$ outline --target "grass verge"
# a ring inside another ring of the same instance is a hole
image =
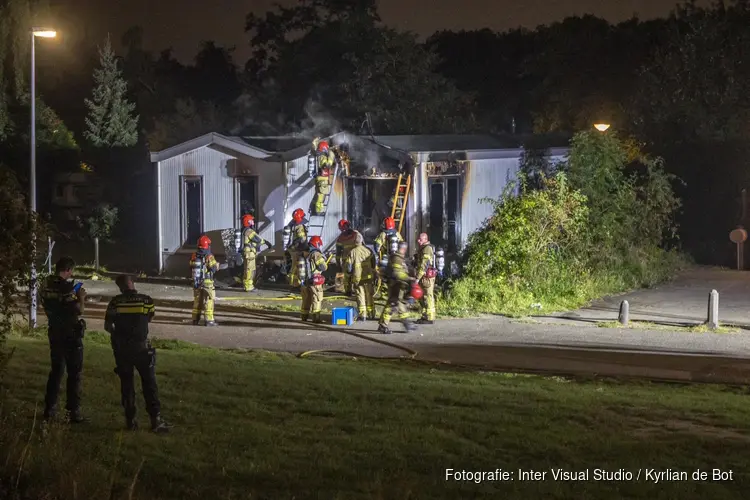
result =
[[[587,381],[491,373],[458,373],[403,363],[310,359],[260,352],[232,353],[179,342],[159,343],[157,369],[165,416],[177,426],[169,436],[124,432],[113,359],[104,334],[92,332],[86,339],[83,405],[92,422],[74,427],[55,423],[47,434],[38,433],[38,413],[47,371],[47,343],[35,337],[13,338],[8,343],[15,350],[5,381],[0,418],[2,498],[137,498],[141,499],[320,498],[332,499],[381,498],[596,498],[600,500],[620,498],[746,498],[749,428],[746,395],[737,389],[709,386],[686,386]],[[554,482],[549,471],[552,467],[575,471],[589,469],[643,471],[639,482]],[[692,471],[717,468],[733,472],[733,482],[646,482],[644,469]],[[446,482],[446,470],[493,471],[501,467],[517,476],[514,482]],[[547,481],[519,482],[517,469],[547,471]]]
[[[695,333],[715,333],[732,334],[741,332],[741,328],[730,326],[721,326],[713,331],[705,324],[690,326],[667,325],[643,321],[630,321],[627,327],[616,321],[598,322],[596,325],[601,328],[634,329],[657,330],[680,331]]]

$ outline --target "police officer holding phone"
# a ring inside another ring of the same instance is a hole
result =
[[[47,278],[40,293],[43,306],[48,319],[48,335],[50,350],[51,368],[46,387],[44,419],[49,420],[55,416],[58,396],[63,376],[67,369],[66,406],[69,422],[78,423],[85,421],[80,409],[81,391],[81,375],[83,364],[83,339],[85,331],[85,322],[81,317],[84,311],[86,292],[81,283],[74,283],[71,278],[75,267],[75,261],[69,257],[63,257],[55,265],[56,274]]]

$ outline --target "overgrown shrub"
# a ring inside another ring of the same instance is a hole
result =
[[[34,248],[33,241],[35,217],[31,216],[27,207],[27,201],[22,192],[15,176],[10,170],[0,165],[0,226],[3,230],[3,257],[0,261],[0,382],[2,381],[7,355],[5,348],[5,342],[12,326],[12,316],[15,311],[18,292],[19,278],[26,275],[31,265]]]
[[[674,214],[680,205],[672,190],[673,178],[664,172],[661,159],[644,155],[636,143],[619,139],[615,134],[582,133],[573,138],[568,161],[550,178],[541,177],[532,187],[525,183],[527,179],[523,172],[518,180],[524,184],[517,197],[513,188],[507,190],[495,205],[494,213],[477,232],[471,235],[463,254],[463,276],[455,282],[441,302],[444,313],[460,315],[475,312],[522,314],[537,310],[556,310],[576,307],[598,296],[641,286],[650,286],[672,276],[686,261],[682,256],[664,249],[664,243],[675,236]]]

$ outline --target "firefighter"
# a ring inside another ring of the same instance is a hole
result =
[[[358,310],[358,321],[364,321],[368,318],[375,318],[374,297],[374,286],[376,263],[374,254],[369,248],[364,245],[364,237],[358,232],[355,238],[355,246],[351,251],[348,258],[347,265],[351,273],[351,281],[356,294]]]
[[[383,257],[395,251],[398,244],[404,241],[403,237],[400,234],[395,227],[395,220],[391,217],[385,217],[381,226],[381,231],[374,241],[375,253],[380,261]]]
[[[262,239],[254,229],[254,217],[248,214],[242,217],[242,224],[243,228],[242,237],[242,250],[244,263],[243,278],[243,287],[246,292],[255,291],[254,281],[256,270],[256,257],[259,252],[262,245],[266,245],[268,249],[272,248],[271,243],[266,240]]]
[[[80,409],[81,391],[81,376],[83,364],[83,339],[85,331],[85,322],[82,317],[86,292],[81,284],[75,284],[71,279],[75,264],[72,258],[64,257],[57,262],[55,268],[56,274],[47,278],[40,293],[43,306],[48,319],[48,337],[50,350],[51,366],[46,387],[44,416],[45,422],[55,416],[60,384],[67,368],[66,405],[69,421],[73,423],[80,423],[85,421]]]
[[[214,319],[214,305],[215,297],[214,274],[221,268],[210,249],[211,241],[205,234],[198,239],[198,251],[192,254],[190,261],[190,265],[192,272],[194,291],[194,298],[192,314],[193,325],[198,325],[201,317],[205,313],[205,326],[216,326]]]
[[[134,371],[137,370],[140,375],[144,397],[151,424],[151,430],[156,433],[167,433],[170,427],[162,418],[155,373],[156,352],[148,339],[148,326],[155,313],[154,302],[150,296],[138,293],[131,278],[126,275],[117,276],[116,283],[121,293],[110,301],[105,314],[105,330],[111,334],[111,342],[116,364],[115,373],[119,376],[121,383],[121,400],[125,413],[127,429],[137,430],[134,378]]]
[[[301,317],[302,321],[307,321],[311,314],[313,323],[320,323],[324,322],[320,319],[323,298],[324,294],[323,287],[326,278],[321,274],[327,270],[327,260],[322,251],[323,242],[319,236],[312,236],[309,241],[308,250],[304,253],[305,261],[305,277],[302,289],[302,296]]]
[[[319,141],[317,148],[318,168],[315,180],[315,194],[313,208],[313,215],[323,215],[326,208],[324,202],[326,196],[330,194],[331,184],[331,175],[335,166],[335,158],[334,154],[330,149],[327,141]]]
[[[292,221],[287,225],[286,231],[289,235],[285,250],[289,256],[288,261],[288,271],[289,283],[293,288],[301,286],[298,270],[298,260],[306,250],[308,234],[307,222],[304,211],[299,208],[292,213]]]
[[[378,332],[385,334],[389,334],[394,333],[388,328],[392,315],[397,312],[398,318],[404,325],[407,332],[416,331],[416,327],[407,317],[408,312],[406,304],[406,296],[410,287],[415,281],[411,276],[406,260],[408,246],[406,242],[402,242],[398,244],[398,250],[390,255],[388,265],[385,271],[385,277],[388,281],[388,295],[386,303],[380,318],[379,327]]]
[[[427,233],[421,233],[417,241],[419,248],[414,258],[414,264],[416,271],[416,278],[423,291],[423,296],[420,301],[422,317],[418,321],[419,324],[433,324],[436,316],[434,291],[437,273],[435,261],[435,248],[431,245]]]
[[[338,227],[341,232],[336,241],[336,256],[338,266],[342,269],[344,276],[344,290],[347,295],[351,295],[352,291],[350,270],[346,264],[350,253],[356,245],[356,237],[361,234],[352,228],[350,222],[345,219],[341,219],[338,224]]]

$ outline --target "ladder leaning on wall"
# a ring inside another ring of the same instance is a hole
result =
[[[406,208],[411,186],[411,175],[403,174],[399,174],[396,189],[394,194],[391,215],[395,222],[397,231],[401,233],[406,214]]]

